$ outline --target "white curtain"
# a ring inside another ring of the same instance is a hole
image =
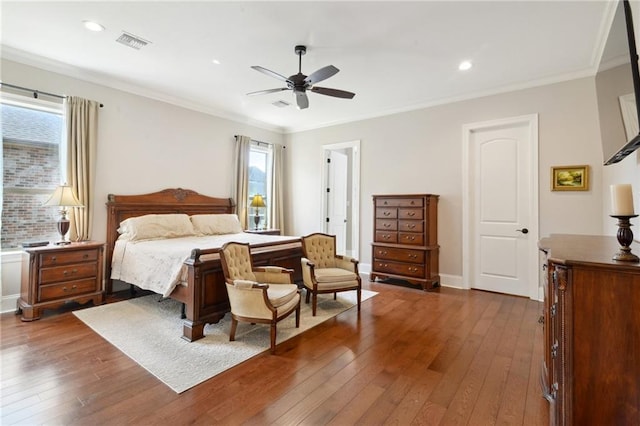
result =
[[[286,235],[284,228],[283,205],[283,184],[284,180],[283,176],[284,170],[284,147],[281,145],[274,144],[272,154],[272,180],[271,195],[272,199],[269,205],[270,226],[281,230],[281,234]]]
[[[232,193],[236,203],[236,211],[243,229],[248,229],[247,219],[248,199],[249,195],[248,192],[249,176],[248,172],[249,164],[251,137],[239,135],[236,138],[236,143],[234,156],[235,178],[232,183]]]
[[[97,129],[99,102],[71,96],[66,98],[65,105],[67,165],[66,169],[67,181],[77,198],[82,204],[84,208],[72,208],[70,212],[70,240],[75,241],[83,241],[91,238],[92,229],[95,174],[95,162],[97,142]]]

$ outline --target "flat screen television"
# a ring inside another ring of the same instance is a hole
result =
[[[628,0],[621,0],[617,4],[613,19],[595,79],[604,163],[608,165],[619,162],[640,147],[640,133],[638,124],[640,116],[640,74],[638,70],[638,56],[636,47],[631,8]]]

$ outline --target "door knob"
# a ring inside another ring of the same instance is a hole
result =
[[[515,231],[522,232],[523,234],[527,234],[529,232],[527,228],[522,228],[524,229],[518,229]]]

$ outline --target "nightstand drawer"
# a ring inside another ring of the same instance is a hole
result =
[[[57,299],[77,296],[86,293],[90,293],[97,290],[97,280],[94,278],[85,280],[71,281],[59,284],[47,285],[40,287],[39,301],[42,302]]]
[[[50,268],[44,268],[40,270],[40,285],[45,284],[64,281],[74,280],[84,278],[96,278],[98,271],[98,266],[96,262],[84,263],[68,265]]]
[[[44,267],[68,264],[92,261],[98,260],[98,250],[94,249],[88,249],[86,250],[80,250],[48,253],[44,253],[39,256],[40,267]]]

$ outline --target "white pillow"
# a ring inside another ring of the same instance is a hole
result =
[[[202,214],[200,215],[194,215],[190,217],[194,227],[195,232],[199,235],[206,235],[229,234],[241,233],[244,231],[236,214]]]
[[[172,238],[197,235],[187,214],[150,214],[127,219],[121,222],[118,231],[123,239],[134,241],[164,238]]]

